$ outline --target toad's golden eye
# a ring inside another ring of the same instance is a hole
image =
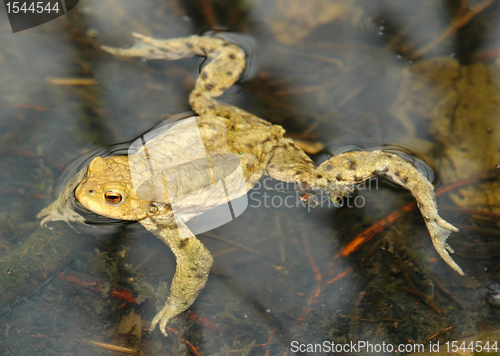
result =
[[[120,193],[113,191],[109,191],[105,193],[105,198],[108,203],[112,205],[116,205],[120,203],[122,200],[122,196]]]

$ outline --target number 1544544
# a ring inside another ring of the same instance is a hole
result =
[[[15,13],[13,14],[22,13],[49,13],[53,12],[58,13],[60,11],[58,2],[51,3],[50,1],[46,3],[41,1],[35,3],[35,2],[28,3],[26,2],[12,2],[5,2],[7,13]]]

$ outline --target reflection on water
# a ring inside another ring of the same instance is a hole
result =
[[[101,43],[125,47],[132,31],[167,39],[224,27],[255,37],[259,70],[224,100],[287,128],[288,136],[342,146],[347,143],[365,147],[373,142],[397,144],[414,153],[434,170],[441,214],[463,231],[450,239],[458,263],[466,269],[467,277],[456,276],[435,254],[420,216],[412,213],[410,195],[382,183],[376,189],[358,191],[365,201],[364,207],[318,208],[275,206],[270,202],[283,200],[286,194],[261,188],[255,192],[269,195],[270,208],[250,206],[245,213],[226,225],[199,236],[215,257],[214,273],[193,307],[172,323],[168,339],[158,334],[120,334],[115,331],[129,313],[135,326],[146,328],[166,294],[155,290],[171,279],[175,267],[170,251],[154,237],[127,225],[77,251],[45,250],[37,258],[69,261],[62,267],[39,263],[49,271],[36,293],[26,295],[21,292],[12,298],[26,298],[3,312],[0,354],[31,354],[44,349],[56,354],[96,354],[108,352],[87,344],[85,339],[136,348],[147,354],[196,354],[290,355],[291,342],[308,343],[361,341],[429,345],[428,340],[443,342],[477,334],[484,329],[498,329],[498,308],[482,302],[482,288],[498,280],[498,173],[485,174],[500,163],[498,131],[498,68],[494,65],[499,46],[498,4],[490,1],[457,4],[433,0],[388,2],[384,1],[311,1],[299,11],[301,1],[235,2],[140,2],[130,1],[82,1],[70,15],[16,35],[5,33],[5,14],[0,11],[0,75],[1,131],[0,237],[5,276],[10,276],[5,256],[16,253],[38,225],[35,214],[51,200],[49,188],[57,171],[76,158],[103,145],[129,141],[157,124],[162,117],[190,109],[187,100],[201,63],[198,59],[174,62],[111,59],[98,49]],[[46,78],[96,78],[97,85],[62,86],[49,83]],[[360,238],[371,239],[354,253],[341,249]],[[34,262],[20,260],[18,266],[33,266]]]

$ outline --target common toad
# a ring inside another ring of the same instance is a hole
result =
[[[244,179],[244,189],[238,195],[244,195],[265,174],[275,179],[294,184],[305,194],[314,190],[330,194],[332,199],[339,199],[354,190],[354,185],[378,175],[385,175],[411,191],[417,202],[437,252],[458,273],[463,274],[462,270],[450,257],[448,251],[453,252],[445,241],[451,232],[458,230],[442,219],[438,214],[433,187],[420,171],[399,156],[378,150],[369,152],[348,152],[331,158],[318,166],[289,138],[284,137],[284,129],[228,104],[214,100],[236,82],[245,66],[245,53],[241,48],[220,38],[196,36],[166,40],[158,40],[135,33],[136,43],[131,49],[118,49],[102,46],[105,51],[120,56],[175,60],[196,55],[208,57],[212,60],[203,67],[189,98],[190,105],[198,115],[196,121],[209,161],[222,154],[236,157],[241,165]],[[176,142],[165,140],[162,134],[143,141],[145,146],[127,156],[97,157],[69,183],[57,200],[39,214],[43,224],[53,220],[83,221],[69,202],[73,197],[87,209],[97,214],[111,218],[137,221],[169,246],[174,253],[177,263],[176,270],[165,305],[152,321],[151,330],[157,325],[166,337],[165,326],[170,319],[190,307],[206,283],[212,263],[212,255],[188,228],[184,221],[176,220],[171,202],[171,188],[163,175],[144,188],[134,186],[134,174],[146,175],[145,182],[152,179],[145,162],[143,171],[132,173],[131,162],[148,155],[148,147],[156,147],[156,153],[169,160],[184,156],[192,149],[188,133],[179,130]],[[188,218],[196,217],[210,207],[225,203],[209,193],[199,195],[190,205],[181,205]],[[177,172],[180,178],[178,189],[181,194],[207,186],[206,178],[183,169]],[[230,180],[225,187],[229,192],[238,190]],[[215,167],[205,170],[214,182]]]

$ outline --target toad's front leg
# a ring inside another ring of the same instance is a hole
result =
[[[187,309],[193,304],[196,298],[206,284],[210,269],[213,263],[213,259],[210,253],[200,241],[194,236],[190,236],[185,238],[181,238],[177,226],[163,226],[149,218],[139,221],[143,226],[167,244],[171,249],[176,259],[176,271],[170,289],[170,295],[167,300],[164,307],[156,314],[151,324],[151,332],[158,323],[159,327],[163,335],[167,336],[165,328],[169,320]],[[184,226],[179,228],[184,229],[188,228]]]
[[[268,166],[267,173],[273,178],[288,182],[295,182],[301,185],[303,189],[314,189],[329,193],[333,199],[341,198],[354,190],[354,185],[375,176],[384,174],[410,191],[416,200],[431,237],[434,247],[444,261],[452,268],[460,274],[464,274],[461,268],[454,262],[448,253],[453,251],[446,241],[450,233],[458,230],[439,216],[433,186],[417,168],[400,157],[396,155],[381,151],[361,152],[349,152],[332,157],[316,168],[311,160],[289,139],[283,139],[284,145],[276,149],[275,153]]]

